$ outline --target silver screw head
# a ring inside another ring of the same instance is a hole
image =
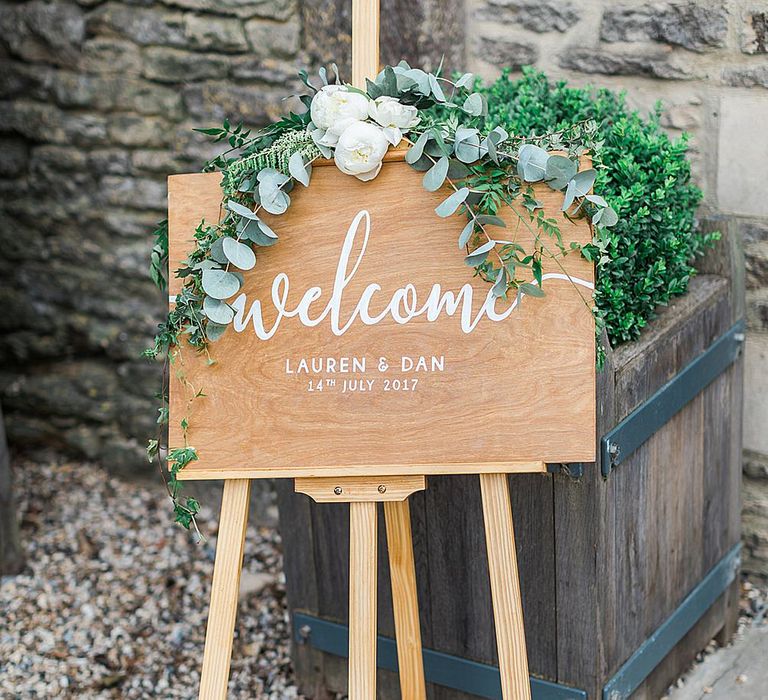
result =
[[[380,484],[377,489],[379,493],[383,494],[385,493],[387,489],[385,485],[384,484]]]
[[[343,491],[342,487],[338,486],[336,486],[333,491],[335,495],[341,495]]]

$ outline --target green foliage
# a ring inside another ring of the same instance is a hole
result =
[[[695,229],[694,215],[702,193],[691,183],[686,136],[674,141],[659,126],[660,106],[646,119],[627,107],[624,96],[606,89],[572,88],[563,82],[550,83],[542,73],[528,68],[520,80],[510,80],[508,71],[494,84],[478,89],[487,97],[488,115],[484,129],[500,126],[512,134],[543,134],[565,129],[577,122],[591,119],[599,125],[592,156],[597,174],[595,187],[618,215],[616,226],[602,232],[602,240],[586,252],[599,262],[595,300],[603,318],[611,345],[635,339],[654,314],[657,306],[686,291],[690,278],[695,272],[692,262],[717,239],[717,234],[702,234]]]

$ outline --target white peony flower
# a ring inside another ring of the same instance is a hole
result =
[[[381,169],[383,158],[387,151],[389,143],[381,128],[371,123],[356,121],[351,124],[344,130],[339,139],[335,149],[334,158],[337,167],[346,174],[353,175],[364,182],[375,178]]]
[[[418,124],[420,120],[416,107],[402,104],[394,97],[382,96],[373,101],[369,102],[369,116],[384,128],[384,134],[393,145],[397,145],[402,138],[402,132],[409,130]]]
[[[317,141],[323,145],[330,146],[335,145],[340,135],[353,121],[366,119],[368,115],[368,107],[369,99],[364,95],[351,91],[345,85],[326,85],[312,99],[310,110],[311,119],[315,126],[326,133]]]

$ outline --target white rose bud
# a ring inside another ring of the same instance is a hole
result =
[[[334,154],[334,159],[337,166],[344,174],[353,175],[364,182],[375,178],[381,169],[383,158],[387,151],[389,144],[381,128],[371,123],[356,121],[349,125],[340,136]]]
[[[319,142],[324,145],[331,146],[335,145],[340,135],[349,124],[356,120],[365,120],[368,116],[368,107],[369,99],[364,95],[350,91],[345,85],[327,85],[315,94],[311,102],[310,113],[312,121],[317,128],[326,133]]]
[[[407,130],[412,128],[418,124],[420,120],[416,107],[408,105],[401,104],[396,98],[388,96],[382,96],[369,103],[369,114],[371,118],[383,127],[395,127],[403,130]]]

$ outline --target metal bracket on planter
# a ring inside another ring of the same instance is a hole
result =
[[[424,649],[423,654],[425,677],[428,682],[492,700],[502,700],[499,668],[432,650]],[[296,612],[293,616],[294,638],[298,644],[308,644],[321,651],[340,657],[348,657],[348,630],[346,626],[303,613]],[[531,677],[532,700],[587,700],[587,693],[583,690]],[[394,671],[398,669],[396,643],[394,639],[377,636],[377,667]]]
[[[741,320],[635,410],[601,439],[601,470],[604,477],[608,476],[612,470],[626,459],[723,372],[739,357],[744,340],[745,322]]]
[[[740,565],[741,544],[736,544],[704,577],[684,599],[675,611],[638,648],[603,688],[602,700],[627,700],[659,664],[692,628],[727,589],[735,579]]]

